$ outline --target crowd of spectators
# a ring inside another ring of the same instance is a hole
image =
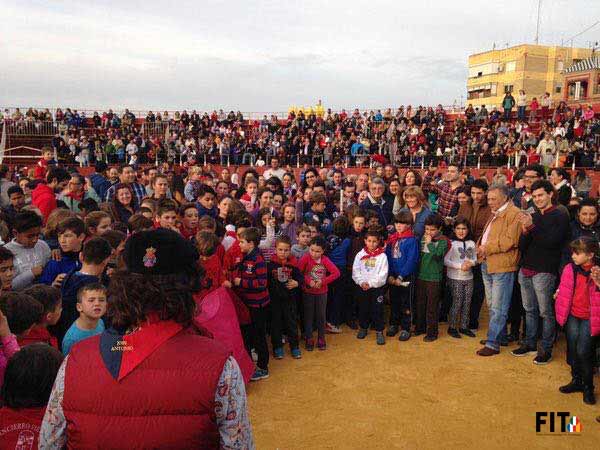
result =
[[[187,112],[148,112],[145,118],[137,117],[127,109],[121,115],[110,110],[87,117],[83,111],[57,109],[53,115],[49,110],[5,111],[4,120],[14,125],[15,133],[26,133],[31,128],[51,121],[55,133],[51,143],[62,161],[88,165],[100,160],[110,163],[140,164],[162,162],[185,164],[208,163],[258,165],[268,164],[271,157],[277,156],[282,163],[297,166],[307,163],[313,165],[330,165],[336,160],[342,160],[345,166],[361,166],[387,162],[403,167],[436,165],[440,162],[468,167],[509,165],[518,166],[539,162],[547,166],[593,167],[599,164],[600,124],[591,105],[570,107],[562,101],[552,110],[549,96],[529,101],[521,90],[517,100],[507,93],[502,109],[468,106],[459,114],[449,114],[443,107],[401,106],[396,109],[334,112],[330,109],[290,110],[286,118],[265,115],[259,120],[247,120],[240,111]]]

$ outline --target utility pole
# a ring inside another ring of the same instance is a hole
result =
[[[536,31],[535,40],[535,44],[538,45],[539,41],[539,36],[540,20],[541,4],[541,0],[538,0],[537,19]]]

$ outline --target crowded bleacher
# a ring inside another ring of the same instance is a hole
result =
[[[265,115],[261,118],[245,118],[240,111],[201,113],[196,111],[156,112],[148,111],[146,115],[137,117],[127,109],[118,113],[111,110],[86,114],[70,108],[51,110],[4,110],[3,119],[15,135],[37,134],[42,128],[53,133],[51,144],[61,161],[92,166],[98,159],[113,164],[126,163],[136,165],[165,162],[182,164],[211,163],[260,166],[269,163],[271,156],[277,156],[283,165],[329,165],[340,159],[346,167],[371,165],[375,162],[388,162],[403,167],[435,165],[439,162],[459,164],[464,167],[519,166],[537,162],[562,166],[591,167],[596,166],[600,132],[600,124],[591,105],[578,105],[571,107],[562,101],[554,107],[544,99],[526,100],[525,94],[519,94],[519,103],[504,109],[468,106],[459,112],[442,107],[404,106],[382,110],[333,111],[322,107],[291,108],[287,116]]]

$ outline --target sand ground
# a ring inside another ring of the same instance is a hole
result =
[[[257,446],[259,450],[324,449],[497,449],[520,449],[555,448],[600,449],[600,424],[595,421],[600,412],[600,380],[596,377],[596,393],[599,398],[599,405],[589,406],[584,404],[580,393],[565,395],[558,392],[558,386],[570,381],[570,373],[565,361],[564,337],[554,352],[554,359],[548,366],[535,366],[530,356],[515,358],[508,352],[516,346],[502,347],[501,355],[485,358],[474,355],[485,332],[479,330],[477,338],[453,339],[446,334],[446,324],[441,324],[440,339],[432,343],[424,343],[421,336],[404,343],[389,337],[384,347],[376,346],[373,331],[364,341],[356,340],[354,332],[346,327],[341,335],[328,335],[328,349],[324,351],[303,352],[302,360],[292,360],[287,347],[285,359],[270,361],[270,378],[250,385],[248,391],[250,414]],[[536,411],[567,411],[581,419],[583,430],[578,434],[537,435],[535,428]]]

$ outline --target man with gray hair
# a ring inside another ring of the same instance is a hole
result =
[[[379,218],[380,224],[386,228],[392,226],[393,228],[392,219],[393,215],[392,211],[393,207],[393,199],[386,198],[384,197],[385,189],[385,182],[380,178],[373,178],[369,184],[369,193],[367,197],[359,206],[364,210],[372,210],[376,212]]]
[[[489,324],[487,340],[482,341],[484,347],[476,352],[480,356],[492,356],[500,353],[500,343],[506,340],[506,320],[511,301],[515,277],[519,261],[519,241],[522,229],[519,219],[520,211],[508,198],[508,186],[500,184],[494,184],[489,188],[487,196],[492,215],[486,226],[482,235],[477,244],[477,253],[478,259],[481,263],[481,269],[489,312]]]

